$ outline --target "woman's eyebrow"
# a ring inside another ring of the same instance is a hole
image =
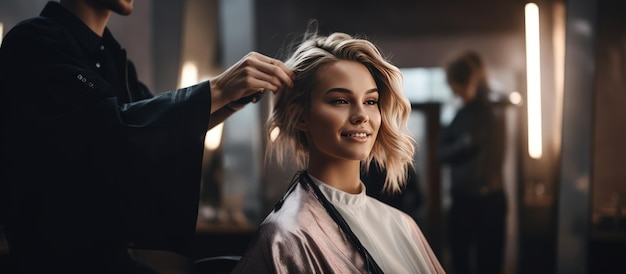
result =
[[[324,93],[327,94],[335,92],[348,94],[352,94],[353,93],[351,90],[343,88],[331,88]],[[378,88],[373,88],[366,91],[366,94],[372,93],[376,93],[378,92]]]

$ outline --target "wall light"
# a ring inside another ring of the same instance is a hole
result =
[[[198,67],[194,62],[188,61],[183,64],[180,76],[180,82],[179,87],[187,87],[198,83]],[[207,131],[204,142],[205,148],[209,150],[214,150],[220,147],[224,123],[220,123],[220,124]]]
[[[538,159],[542,157],[542,125],[541,102],[541,86],[540,35],[539,12],[538,6],[534,3],[529,3],[525,5],[525,31],[526,47],[527,105],[528,141],[528,153],[531,158]]]
[[[3,29],[3,24],[4,23],[0,22],[0,44],[2,43],[2,39],[4,34]]]
[[[520,105],[522,102],[522,95],[518,92],[516,91],[514,91],[510,93],[508,97],[509,101],[514,105]]]
[[[180,77],[180,81],[179,88],[191,86],[192,85],[197,84],[198,80],[198,69],[195,63],[193,62],[187,61],[189,62],[185,62],[182,68]]]
[[[205,137],[205,148],[209,150],[214,150],[218,148],[220,146],[222,135],[224,123],[219,124],[208,131]]]
[[[280,134],[280,129],[277,127],[276,127],[272,129],[270,133],[270,141],[273,142],[277,139],[279,134]]]

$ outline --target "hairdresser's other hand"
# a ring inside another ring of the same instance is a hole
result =
[[[232,102],[244,97],[250,96],[260,92],[270,91],[275,93],[286,86],[292,87],[294,74],[281,61],[256,52],[250,52],[235,64],[222,73],[211,80],[212,105],[211,110],[213,112]]]

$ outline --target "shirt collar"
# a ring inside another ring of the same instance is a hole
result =
[[[326,184],[322,181],[316,178],[309,174],[310,177],[314,183],[318,186],[320,190],[328,200],[332,203],[336,205],[353,206],[357,206],[361,205],[366,202],[367,197],[366,194],[366,189],[365,185],[361,182],[361,192],[357,194],[352,194],[345,192]]]
[[[106,27],[102,38],[94,32],[81,20],[57,2],[50,1],[46,5],[39,16],[48,18],[58,22],[68,29],[76,38],[77,41],[84,50],[88,53],[92,53],[96,51],[101,44],[107,44],[107,46],[114,46],[117,48],[122,48]]]

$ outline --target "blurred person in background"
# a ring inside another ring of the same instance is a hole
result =
[[[489,91],[487,70],[482,59],[476,52],[468,51],[449,62],[446,69],[447,81],[455,95],[462,99],[463,105],[447,128],[442,131],[438,152],[440,161],[451,168],[451,196],[452,200],[447,223],[453,274],[475,273],[480,274],[503,273],[503,262],[505,231],[506,201],[503,186],[502,168],[504,153],[504,122],[501,110],[488,101]]]

